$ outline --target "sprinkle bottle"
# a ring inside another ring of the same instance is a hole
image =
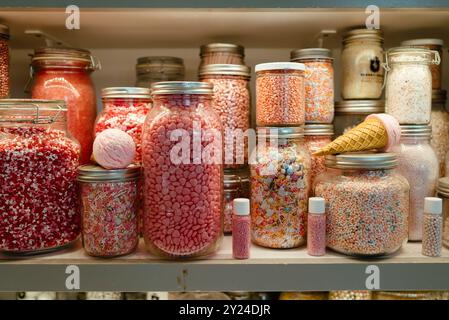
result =
[[[233,209],[232,230],[233,252],[233,257],[236,259],[248,259],[250,255],[250,243],[251,239],[250,234],[250,225],[251,225],[249,213],[250,213],[250,204],[249,199],[243,198],[236,198],[233,202]]]
[[[434,197],[426,197],[424,205],[423,228],[422,250],[422,254],[426,256],[433,257],[437,257],[441,255],[442,241],[442,199]]]
[[[325,202],[324,198],[318,197],[310,197],[309,200],[308,227],[307,240],[307,246],[308,254],[312,256],[321,256],[325,254],[326,240],[326,223],[325,206]]]

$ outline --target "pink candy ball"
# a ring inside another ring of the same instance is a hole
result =
[[[96,162],[103,167],[107,169],[118,169],[125,168],[133,162],[136,151],[136,146],[131,136],[122,130],[116,129],[107,129],[98,134],[95,139],[93,146],[93,155]]]

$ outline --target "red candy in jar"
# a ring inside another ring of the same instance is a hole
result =
[[[222,156],[222,129],[219,118],[212,109],[212,85],[207,82],[158,82],[152,86],[153,108],[147,117],[143,131],[142,159],[144,170],[144,236],[146,245],[150,252],[159,256],[176,258],[204,256],[213,253],[218,247],[222,234],[223,171]]]
[[[31,62],[34,81],[31,94],[33,99],[53,99],[64,100],[67,104],[68,111],[67,114],[68,132],[81,144],[81,156],[80,163],[84,164],[89,162],[92,151],[94,124],[96,116],[96,103],[95,90],[89,74],[99,67],[94,58],[89,51],[81,49],[65,48],[54,48],[46,47],[44,48],[36,49]]]

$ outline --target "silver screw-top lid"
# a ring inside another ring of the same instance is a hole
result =
[[[432,135],[432,129],[431,125],[424,124],[422,125],[401,125],[401,137],[426,137],[430,138]]]
[[[250,77],[251,73],[251,69],[247,66],[243,65],[229,64],[209,64],[201,67],[199,71],[199,76],[214,75],[230,75],[239,76]]]
[[[442,46],[444,45],[444,41],[441,39],[436,39],[429,38],[425,39],[414,39],[403,41],[401,42],[401,46]]]
[[[304,49],[299,49],[291,51],[290,55],[291,59],[291,61],[294,61],[306,59],[333,59],[331,55],[331,51],[329,49],[323,48],[306,48]]]
[[[183,76],[185,72],[185,69],[182,58],[167,56],[150,56],[146,57],[141,57],[137,59],[136,69],[138,74],[143,74],[152,73],[157,74],[178,75]]]
[[[257,135],[260,136],[269,138],[288,139],[303,138],[304,136],[304,128],[302,127],[258,127],[257,130]]]
[[[202,56],[207,53],[220,52],[234,53],[239,55],[244,56],[244,47],[240,45],[227,43],[209,43],[211,44],[202,45],[200,48],[200,56]]]
[[[205,82],[183,81],[166,81],[164,82],[159,82],[152,84],[151,89],[152,95],[165,94],[208,94],[213,95],[213,85],[209,83]]]
[[[366,40],[377,41],[381,43],[383,43],[383,31],[379,29],[354,28],[346,32],[343,38],[343,43],[345,44],[352,41],[362,40]]]
[[[341,169],[369,169],[373,170],[380,169],[391,169],[397,167],[397,156],[393,153],[345,153],[347,154],[333,155],[329,155],[325,156],[325,164],[327,167]]]
[[[107,88],[103,88],[101,91],[102,98],[137,98],[148,99],[151,97],[150,94],[150,89],[148,88],[136,87],[109,87]]]
[[[385,100],[343,100],[341,101],[335,102],[335,113],[340,114],[349,114],[368,115],[374,113],[384,113],[385,109]]]
[[[438,184],[437,189],[438,194],[445,197],[445,198],[449,198],[449,177],[443,177],[438,180]]]
[[[332,136],[334,133],[334,126],[331,124],[306,124],[304,128],[304,136]]]
[[[136,165],[131,165],[124,169],[106,169],[97,165],[89,164],[87,165],[83,165],[78,168],[78,181],[85,182],[120,182],[136,180],[140,177],[141,171],[141,167]]]

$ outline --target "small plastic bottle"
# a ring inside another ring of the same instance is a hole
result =
[[[326,223],[325,206],[325,202],[324,198],[318,197],[310,197],[309,200],[308,227],[307,240],[307,244],[308,254],[312,256],[321,256],[325,254],[326,244]]]
[[[250,204],[249,199],[243,198],[237,198],[233,200],[232,234],[233,246],[233,257],[236,259],[248,259],[250,255],[250,245],[251,241],[250,234],[250,227],[251,223],[249,213],[250,215]]]
[[[426,197],[424,205],[423,228],[422,249],[422,254],[426,256],[433,257],[437,257],[441,255],[442,243],[442,228],[443,224],[442,213],[442,199],[434,197]]]

